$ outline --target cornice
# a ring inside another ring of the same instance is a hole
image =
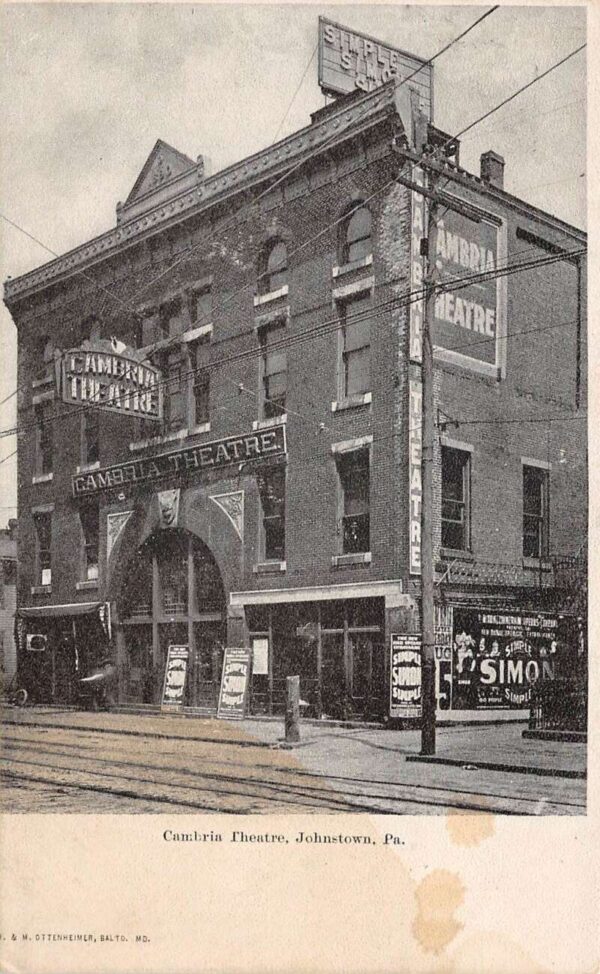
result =
[[[114,228],[36,269],[4,283],[4,300],[7,305],[60,280],[82,271],[156,231],[203,210],[259,183],[283,173],[292,164],[298,164],[318,153],[319,148],[330,149],[342,141],[375,124],[382,118],[396,111],[393,80],[347,105],[341,101],[339,109],[279,142],[199,182],[198,168],[194,165],[187,173],[179,174],[157,188],[158,205],[138,216],[120,223]],[[170,190],[169,199],[160,199],[166,190]]]

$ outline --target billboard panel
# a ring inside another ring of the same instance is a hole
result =
[[[346,94],[355,90],[371,91],[393,78],[403,80],[414,74],[407,84],[419,93],[422,111],[432,120],[433,114],[433,68],[423,59],[388,45],[363,33],[359,33],[320,16],[319,21],[319,85],[326,94]]]
[[[505,267],[506,233],[503,223],[494,216],[473,211],[459,199],[454,199],[450,206],[441,206],[441,214],[436,223],[434,255],[440,284],[446,282],[450,285],[435,297],[433,339],[438,357],[496,377],[504,368],[504,343],[506,320],[506,278],[496,276],[497,270]]]

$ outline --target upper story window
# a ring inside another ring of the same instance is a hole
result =
[[[285,561],[285,466],[276,466],[261,472],[258,479],[261,507],[261,536],[260,540],[261,556],[265,561]]]
[[[343,398],[368,392],[371,388],[371,361],[370,315],[372,308],[371,295],[363,295],[344,301],[341,305],[342,336],[341,393]]]
[[[260,332],[261,358],[261,386],[262,416],[266,419],[276,417],[286,412],[287,377],[287,353],[283,345],[286,335],[285,322],[278,323],[262,328]]]
[[[547,557],[549,549],[549,471],[542,467],[523,465],[523,557],[541,558]]]
[[[209,363],[209,349],[210,345],[209,336],[207,335],[189,347],[191,379],[192,388],[190,426],[204,425],[210,422],[210,375],[208,367]]]
[[[337,462],[341,489],[341,529],[343,554],[364,553],[370,551],[370,461],[368,449],[360,449],[340,455]]]
[[[160,305],[158,316],[159,331],[154,340],[160,340],[170,338],[175,338],[181,335],[186,329],[186,320],[182,298],[178,295]]]
[[[182,350],[178,348],[167,353],[164,358],[163,373],[163,429],[165,433],[176,431],[185,427],[187,420],[187,380],[185,376],[187,370]]]
[[[52,581],[51,556],[51,513],[39,513],[34,515],[34,520],[36,535],[36,584],[44,586],[50,586]]]
[[[342,264],[351,263],[365,258],[372,253],[372,223],[370,211],[367,207],[361,205],[357,208],[353,208],[341,225],[340,253],[339,257]]]
[[[87,581],[97,581],[99,574],[99,503],[90,503],[83,507],[80,513],[83,541],[83,578]]]
[[[199,327],[211,322],[213,306],[211,285],[206,285],[192,290],[189,295],[189,304],[190,320],[191,324]]]
[[[262,265],[260,269],[259,290],[260,294],[267,294],[278,290],[288,283],[288,274],[287,251],[286,244],[282,241],[277,241],[268,248],[263,255]]]
[[[443,547],[462,551],[470,549],[470,471],[471,459],[470,452],[445,446],[442,446],[442,533],[441,542]]]
[[[34,341],[34,350],[35,360],[33,368],[35,376],[39,378],[48,376],[54,359],[54,345],[51,339],[47,335],[43,335]]]
[[[100,427],[99,418],[99,409],[91,408],[82,412],[81,433],[81,465],[89,465],[95,463],[99,460],[99,431]]]
[[[53,469],[53,401],[40,403],[35,406],[35,419],[36,423],[35,434],[35,474],[40,475],[51,473]]]

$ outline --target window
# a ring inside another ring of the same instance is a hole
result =
[[[338,466],[342,495],[342,514],[341,518],[342,552],[345,554],[369,552],[370,548],[370,504],[369,500],[370,488],[369,457],[369,449],[363,449],[340,455]]]
[[[278,290],[287,284],[288,271],[287,264],[287,249],[285,244],[281,241],[276,241],[266,252],[263,258],[259,282],[259,289],[260,293],[265,294]]]
[[[53,447],[52,402],[46,402],[35,405],[36,433],[36,475],[44,475],[52,472],[53,466]]]
[[[191,291],[189,299],[190,305],[190,321],[198,327],[211,322],[212,318],[212,294],[210,284],[193,291]]]
[[[39,339],[35,340],[34,351],[35,356],[34,369],[35,374],[39,379],[50,375],[50,368],[54,359],[54,346],[52,340],[46,335],[42,335]]]
[[[470,453],[459,449],[442,446],[442,546],[456,550],[468,550],[470,546]]]
[[[51,586],[51,513],[39,513],[34,516],[37,543],[36,558],[36,584],[44,586]]]
[[[159,578],[163,612],[172,615],[187,613],[188,603],[188,540],[177,533],[173,533],[171,537],[162,539],[159,562]]]
[[[186,417],[187,381],[184,375],[186,369],[180,348],[167,354],[164,361],[163,412],[163,433],[178,431],[186,426]]]
[[[90,465],[96,463],[99,459],[99,413],[98,409],[91,408],[82,414],[82,428],[81,461],[82,465]]]
[[[203,425],[210,422],[210,377],[208,368],[209,344],[209,335],[190,346],[190,363],[192,374],[192,400],[190,426],[196,426]]]
[[[341,245],[340,259],[342,264],[351,263],[366,258],[372,251],[371,226],[371,213],[365,206],[361,206],[357,209],[353,209],[347,218],[342,224]]]
[[[282,465],[266,470],[258,475],[258,481],[262,513],[261,549],[264,560],[268,560],[285,561],[285,469]]]
[[[99,571],[99,504],[91,504],[82,509],[80,514],[83,538],[83,576],[85,581],[97,581]]]
[[[542,558],[547,556],[549,548],[548,500],[549,494],[549,470],[542,468],[523,465],[523,557]]]
[[[262,414],[265,419],[276,417],[285,413],[286,409],[287,374],[287,355],[285,349],[280,347],[286,335],[284,322],[274,326],[263,328],[260,334],[261,353],[262,397]]]
[[[370,295],[362,295],[352,300],[346,301],[341,305],[342,329],[342,398],[369,392],[371,387],[370,362],[371,355],[370,348],[370,318],[365,315],[372,308]]]
[[[178,295],[163,304],[159,309],[158,315],[159,333],[155,338],[158,340],[176,337],[180,335],[184,332],[186,324],[181,297]]]

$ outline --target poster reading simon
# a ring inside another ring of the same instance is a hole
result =
[[[540,681],[555,680],[561,664],[562,627],[560,618],[551,615],[514,613],[501,611],[461,610],[455,608],[453,627],[453,672],[452,703],[453,709],[526,708],[530,705],[533,687]]]

